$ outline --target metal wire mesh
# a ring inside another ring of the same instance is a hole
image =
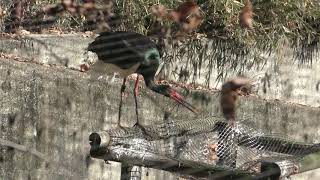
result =
[[[294,169],[290,160],[295,160],[307,154],[319,151],[320,148],[318,144],[313,145],[294,142],[286,138],[267,134],[240,123],[237,123],[236,127],[232,128],[219,121],[220,117],[210,117],[184,121],[160,123],[152,126],[145,127],[147,134],[139,128],[128,129],[124,130],[123,129],[107,131],[111,138],[111,141],[108,146],[108,154],[103,154],[104,158],[122,161],[126,161],[126,163],[146,165],[166,170],[178,171],[183,174],[188,174],[197,175],[198,172],[216,171],[220,168],[236,170],[241,170],[252,173],[258,173],[257,164],[261,162],[268,161],[277,163],[283,173],[289,169]],[[207,52],[210,57],[220,57],[211,53],[202,50],[203,43],[199,41],[195,41],[189,45],[198,44],[199,49],[204,52],[192,53],[195,55],[199,54],[204,57]],[[231,54],[227,50],[221,57]],[[229,46],[235,47],[233,43],[224,43]],[[211,41],[208,46],[212,46],[216,41]],[[216,62],[220,64],[225,67],[225,62]],[[181,164],[188,168],[181,170]],[[188,62],[189,66],[196,62]],[[188,55],[193,55],[190,50]],[[232,51],[238,52],[236,48]],[[223,47],[221,49],[231,49]],[[217,43],[222,43],[221,41],[217,41]],[[222,46],[216,44],[213,46]],[[200,65],[194,67],[202,67]],[[218,55],[218,52],[213,53]],[[237,65],[236,63],[231,63]]]
[[[236,123],[235,127],[231,127],[219,120],[217,116],[183,121],[160,123],[145,128],[146,134],[138,127],[126,130],[111,130],[103,133],[109,133],[111,138],[108,146],[106,148],[110,150],[103,158],[125,162],[129,162],[134,165],[142,165],[199,177],[207,177],[209,172],[215,172],[220,169],[238,171],[245,173],[249,173],[256,174],[261,172],[261,164],[267,162],[277,164],[280,168],[282,175],[285,176],[289,175],[296,171],[298,167],[297,163],[300,158],[308,154],[316,152],[320,150],[319,144],[309,144],[299,143],[284,137],[271,135],[252,128],[240,122]]]

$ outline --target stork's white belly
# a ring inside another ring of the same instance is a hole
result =
[[[88,71],[88,73],[93,74],[97,74],[95,73],[102,75],[112,75],[115,73],[119,74],[122,78],[126,77],[131,74],[135,73],[140,65],[140,63],[137,64],[128,69],[122,69],[115,65],[107,63],[102,62],[104,61],[99,61],[99,60],[92,65],[91,65]]]

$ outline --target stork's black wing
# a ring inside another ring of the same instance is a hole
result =
[[[88,46],[88,50],[94,52],[98,55],[98,59],[106,63],[114,64],[123,69],[127,69],[133,66],[138,63],[142,63],[145,59],[144,60],[144,55],[146,51],[152,48],[157,48],[156,44],[147,37],[143,35],[133,32],[116,31],[118,32],[103,32]]]

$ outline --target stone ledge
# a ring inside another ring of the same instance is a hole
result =
[[[242,69],[244,74],[258,82],[257,94],[263,98],[272,99],[282,99],[285,101],[307,105],[314,107],[320,107],[320,93],[319,89],[320,77],[319,71],[320,67],[320,57],[316,57],[312,66],[305,65],[297,66],[282,50],[278,55],[275,51],[270,57],[263,57],[268,60],[263,67],[258,67],[254,66],[247,69]],[[96,60],[94,53],[86,53],[86,47],[93,39],[93,37],[85,37],[81,34],[47,35],[40,35],[32,34],[18,39],[14,38],[2,37],[0,41],[0,52],[12,53],[24,57],[32,59],[36,62],[43,64],[64,66],[73,69],[80,69],[80,64]],[[192,57],[190,57],[185,54],[181,56],[179,62],[176,57],[182,48],[188,48],[184,46],[174,47],[169,46],[165,49],[169,52],[163,59],[172,62],[166,68],[163,75],[167,80],[178,80],[177,74],[172,73],[174,70],[185,69],[184,65],[189,62],[190,71],[189,74],[193,74],[192,65],[189,61],[188,58],[196,62],[200,61],[198,53],[212,54],[209,48],[205,47],[199,50],[195,50],[191,49]],[[195,80],[199,85],[206,85],[205,77],[208,72],[207,65],[204,61],[201,65],[201,70]],[[213,67],[210,77],[218,77],[219,74],[217,69]],[[217,82],[212,78],[211,87],[219,87],[222,82]],[[237,75],[237,70],[228,72],[228,77],[233,77]],[[192,82],[193,78],[190,76],[181,81],[188,83]],[[203,39],[202,42],[208,42],[208,39]],[[292,53],[287,47],[288,54]],[[167,56],[174,53],[174,56]],[[196,65],[200,67],[201,64]]]
[[[65,168],[77,172],[82,169],[85,175],[88,171],[93,164],[84,164],[89,149],[88,136],[93,131],[115,127],[117,122],[117,118],[119,97],[115,95],[119,92],[121,80],[117,79],[113,82],[107,82],[103,79],[99,80],[91,79],[87,74],[58,67],[48,67],[30,63],[17,62],[13,60],[0,59],[0,91],[1,103],[0,114],[7,114],[12,115],[13,119],[1,119],[1,126],[0,137],[17,142],[23,142],[26,146],[35,147],[38,151],[51,156],[58,162],[65,164]],[[319,126],[320,109],[297,105],[288,104],[275,101],[268,101],[252,97],[242,97],[238,111],[238,117],[254,127],[272,133],[280,133],[299,141],[310,142],[317,142],[320,134]],[[163,108],[169,110],[174,106],[172,102],[166,98],[141,88],[139,99],[140,108],[139,112],[143,122],[147,124],[162,120],[164,116]],[[21,153],[12,153],[4,148],[0,148],[5,155],[4,165],[13,169],[21,169],[38,168],[40,174],[32,174],[32,177],[41,176],[42,169],[47,169],[41,161],[29,155]],[[198,106],[198,108],[203,110],[202,115],[220,115],[218,92],[191,91],[188,95],[188,99]],[[123,118],[125,126],[132,126],[135,120],[134,101],[131,95],[132,86],[125,101]],[[186,118],[197,118],[191,113],[181,108],[174,111],[171,117],[178,120],[182,120]],[[110,167],[107,169],[117,171],[117,168]],[[66,173],[64,177],[69,177]]]

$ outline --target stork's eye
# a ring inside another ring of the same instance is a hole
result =
[[[157,49],[150,49],[152,50],[148,50],[145,54],[145,60],[146,62],[144,63],[151,63],[158,62],[160,61],[160,57],[159,53]]]
[[[157,54],[152,54],[147,58],[150,60],[154,60],[159,58]]]

